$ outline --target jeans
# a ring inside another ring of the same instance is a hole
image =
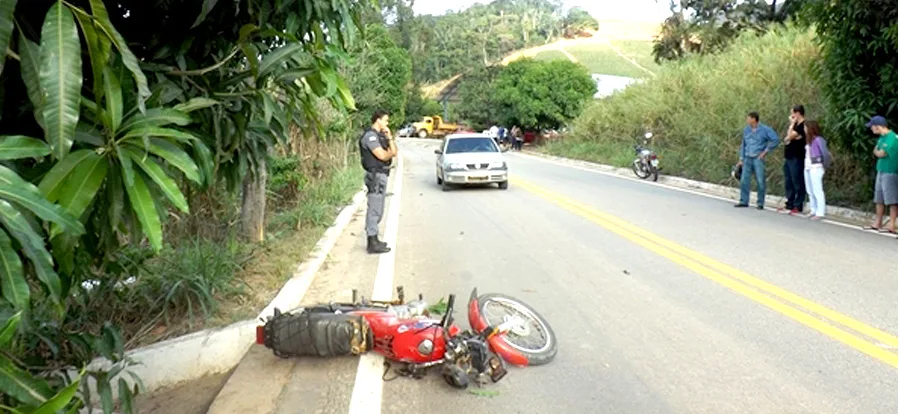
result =
[[[745,205],[749,204],[751,180],[751,176],[755,173],[757,185],[757,204],[761,207],[765,205],[766,186],[765,167],[765,162],[757,157],[745,157],[743,164],[740,187],[740,204]]]
[[[825,215],[826,203],[823,185],[823,179],[825,171],[824,168],[817,167],[804,170],[805,182],[805,187],[810,199],[810,204],[811,212],[817,216],[822,217]]]
[[[796,209],[802,212],[806,194],[807,192],[804,177],[804,159],[800,158],[796,159],[785,159],[783,169],[785,177],[785,187],[786,203],[785,208],[789,210]]]

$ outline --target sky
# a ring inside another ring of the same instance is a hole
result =
[[[661,22],[670,15],[669,0],[562,0],[564,8],[581,7],[599,20],[613,20]],[[456,11],[464,9],[476,3],[488,4],[492,0],[416,0],[413,10],[418,14],[443,14],[449,9]]]

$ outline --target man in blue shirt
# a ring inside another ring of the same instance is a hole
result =
[[[742,142],[738,153],[742,170],[740,188],[740,201],[734,207],[748,207],[751,181],[751,176],[755,173],[757,185],[757,201],[758,209],[764,209],[766,191],[765,158],[768,153],[779,145],[780,139],[773,129],[759,121],[759,113],[750,111],[746,119],[747,125],[744,129]]]

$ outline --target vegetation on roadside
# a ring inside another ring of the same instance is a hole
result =
[[[762,36],[747,34],[737,39],[731,48],[721,53],[683,61],[676,65],[664,65],[655,78],[632,86],[606,99],[594,102],[571,125],[572,132],[563,139],[550,142],[540,150],[556,155],[629,167],[634,156],[632,147],[646,130],[654,133],[652,147],[658,152],[666,173],[708,182],[737,185],[730,178],[730,169],[736,161],[746,115],[751,110],[759,111],[762,122],[771,126],[780,134],[787,130],[789,109],[796,103],[805,103],[808,118],[828,121],[829,108],[816,81],[808,75],[809,66],[821,56],[811,29],[792,27],[774,30]],[[869,198],[865,187],[866,173],[839,140],[829,140],[835,164],[826,178],[830,205],[854,205]],[[768,159],[768,190],[775,194],[783,194],[782,151],[780,147]],[[860,125],[859,136],[866,136],[866,131]]]
[[[460,86],[461,103],[458,108],[460,116],[473,125],[484,127],[497,123],[509,126],[518,125],[525,129],[558,128],[580,114],[584,105],[590,100],[597,88],[588,71],[581,65],[566,60],[540,61],[529,59],[521,59],[503,67],[486,67],[476,72]]]
[[[121,375],[130,363],[124,351],[147,341],[187,331],[241,311],[222,304],[247,303],[250,311],[268,296],[247,277],[248,267],[269,252],[294,254],[293,263],[303,258],[301,250],[277,249],[274,240],[295,237],[300,247],[360,185],[351,162],[354,100],[347,82],[339,73],[361,28],[355,24],[368,4],[343,1],[285,2],[203,2],[195,6],[163,1],[95,0],[48,1],[6,1],[0,8],[0,50],[6,50],[2,74],[2,116],[0,120],[0,368],[0,407],[11,412],[74,412],[86,404],[129,412],[141,381]],[[112,368],[90,371],[82,369],[98,355],[112,362]],[[286,278],[289,269],[275,267],[265,278]],[[269,194],[271,177],[280,188],[277,198]],[[83,374],[94,378],[98,394],[91,395],[93,381],[81,381]],[[114,398],[111,383],[119,385]]]

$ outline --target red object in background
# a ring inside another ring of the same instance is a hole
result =
[[[535,131],[526,131],[524,134],[524,143],[530,143],[534,141],[537,134]]]

